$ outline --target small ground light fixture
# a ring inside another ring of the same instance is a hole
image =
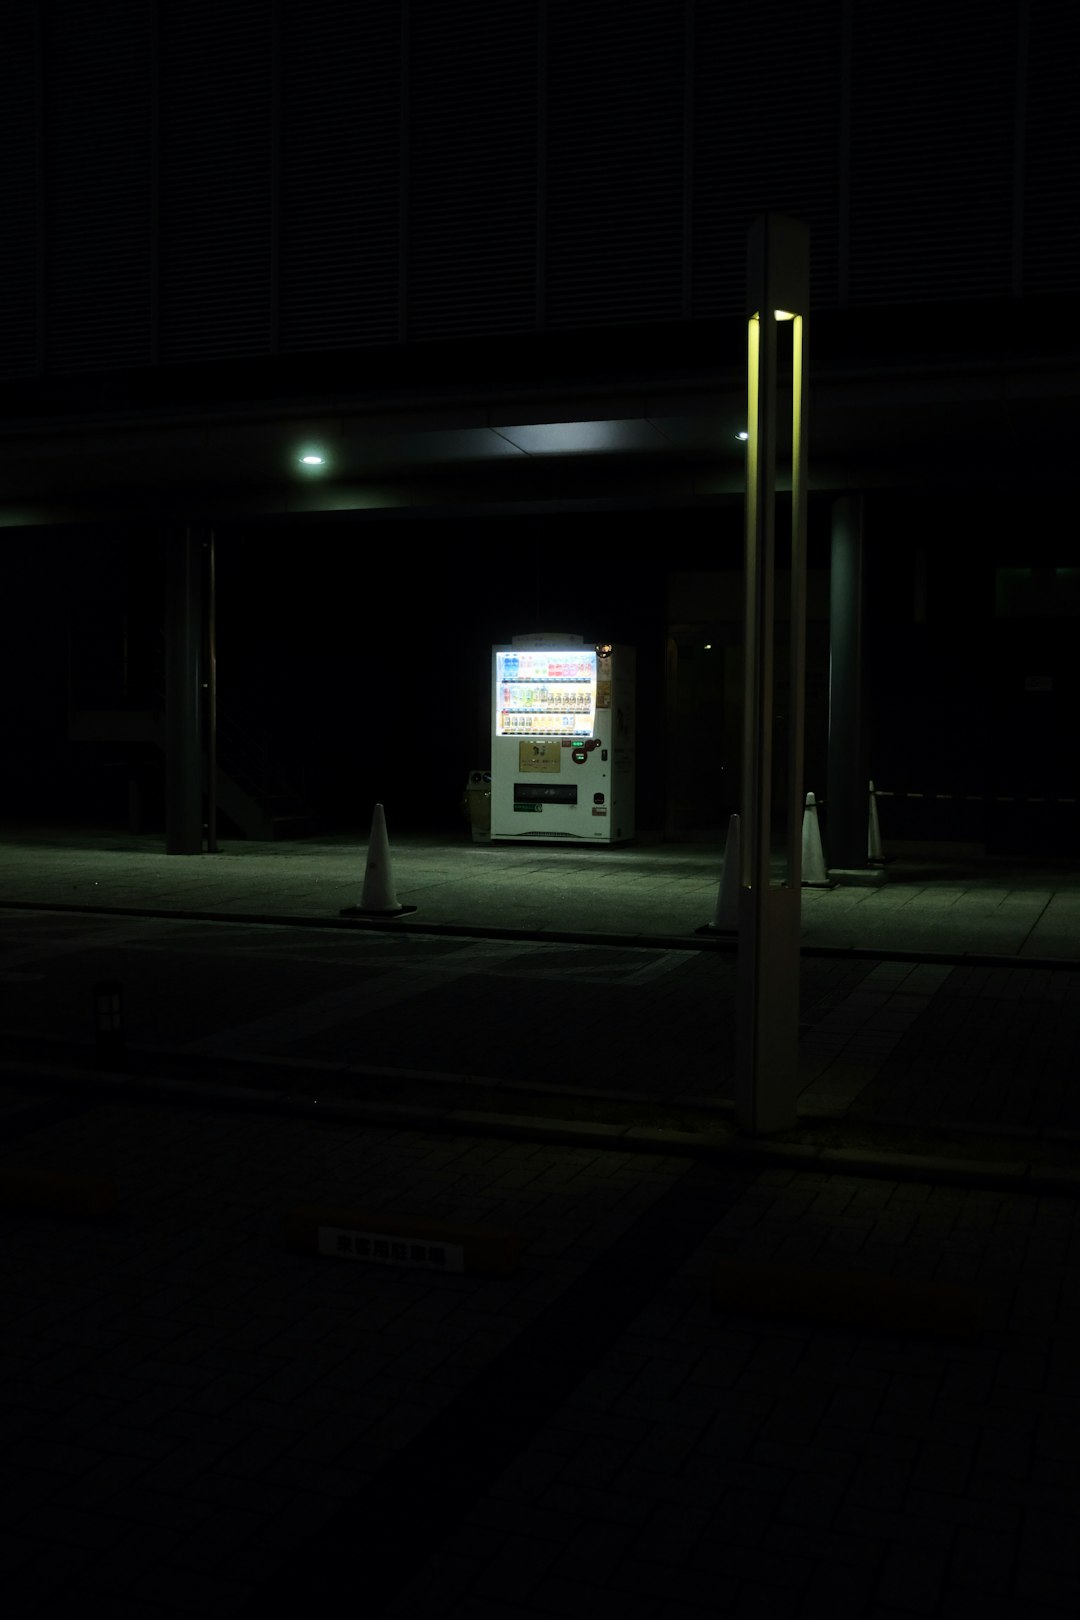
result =
[[[300,465],[306,470],[314,471],[325,466],[327,459],[322,451],[314,447],[310,447],[300,452],[298,458]]]

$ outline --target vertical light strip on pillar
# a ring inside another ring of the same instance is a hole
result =
[[[789,885],[801,890],[804,765],[804,715],[806,620],[807,438],[805,425],[807,376],[807,321],[803,314],[795,314],[792,331],[792,414],[791,525],[789,732],[788,736],[787,875]]]

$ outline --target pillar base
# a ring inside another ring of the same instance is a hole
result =
[[[887,875],[881,867],[867,867],[865,868],[828,868],[828,876],[833,886],[848,887],[882,887],[887,881]]]

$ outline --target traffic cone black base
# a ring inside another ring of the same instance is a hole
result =
[[[393,910],[366,908],[360,904],[340,909],[338,914],[343,917],[392,918],[416,912],[419,908],[414,905],[401,905]]]

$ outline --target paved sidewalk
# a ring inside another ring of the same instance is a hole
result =
[[[221,856],[165,857],[156,840],[54,833],[10,836],[0,848],[1,1027],[38,1042],[5,1047],[7,1063],[38,1062],[88,1062],[89,984],[114,974],[124,981],[128,1036],[143,1075],[258,1086],[292,1096],[305,1090],[358,1111],[418,1108],[433,1126],[576,1133],[591,1140],[679,1133],[685,1150],[732,1142],[735,964],[732,942],[698,934],[698,918],[711,915],[720,852],[687,845],[583,852],[404,839],[394,884],[419,910],[393,923],[369,925],[339,917],[362,886],[364,849],[329,840],[285,846],[238,845]],[[954,866],[945,880],[895,863],[883,888],[805,892],[798,1128],[786,1141],[810,1160],[835,1152],[888,1165],[890,1153],[921,1162],[978,1161],[1006,1185],[1041,1166],[1067,1183],[1077,1175],[1080,1093],[1073,1082],[1080,1031],[1080,984],[1069,917],[1080,897],[1070,870],[970,867],[962,889]],[[878,950],[851,948],[848,917],[876,918]]]
[[[393,925],[397,931],[470,930],[548,937],[609,935],[624,940],[660,938],[694,944],[697,930],[713,920],[723,862],[723,846],[650,842],[604,849],[476,844],[461,836],[396,835],[390,825],[392,872],[398,900],[418,909]],[[11,902],[329,921],[362,898],[367,834],[266,845],[226,841],[219,855],[167,857],[162,837],[10,827],[0,831],[0,899]],[[1080,960],[1080,868],[1060,863],[1013,863],[964,857],[890,860],[882,886],[803,890],[803,948],[890,954]]]
[[[1076,1200],[604,1150],[336,1124],[149,1099],[52,1096],[0,1084],[5,1167],[99,1173],[117,1186],[116,1212],[94,1220],[5,1210],[0,1297],[4,1336],[0,1405],[1,1558],[6,1612],[28,1620],[93,1612],[117,1620],[363,1613],[376,1620],[578,1620],[609,1612],[639,1620],[937,1616],[949,1620],[1071,1620],[1080,1606],[1075,1527],[1080,1501],[1076,1390],[1080,1216]],[[298,1203],[353,1205],[517,1232],[521,1257],[509,1275],[449,1274],[293,1252],[282,1240],[282,1217]],[[902,1281],[934,1283],[965,1313],[959,1337],[943,1337],[931,1316],[875,1328],[871,1306]],[[831,1276],[856,1303],[852,1321],[813,1318]],[[756,1307],[727,1282],[732,1266],[760,1290]]]

